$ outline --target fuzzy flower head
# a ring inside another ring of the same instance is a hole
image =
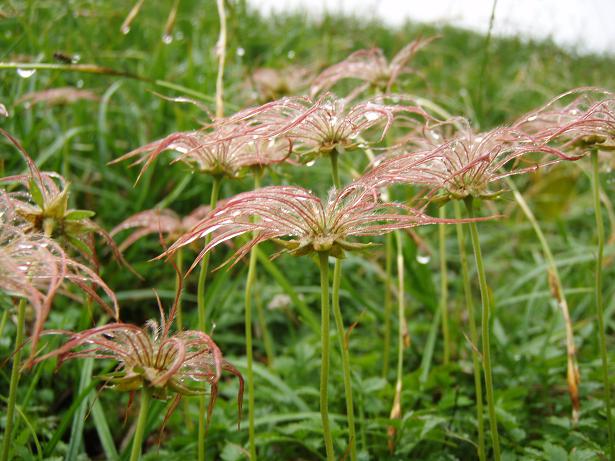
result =
[[[607,151],[615,151],[615,94],[598,88],[577,88],[556,97],[540,108],[521,117],[514,126],[548,142],[553,142],[566,149],[582,151],[591,148]]]
[[[296,66],[289,66],[282,69],[264,68],[256,69],[250,78],[250,82],[256,95],[260,101],[265,102],[273,101],[283,97],[299,93],[302,90],[307,87],[313,75],[311,70],[307,68]]]
[[[336,257],[343,257],[345,251],[360,250],[372,245],[349,240],[354,237],[375,236],[395,230],[448,221],[430,217],[420,211],[401,204],[381,202],[375,190],[354,183],[339,191],[332,190],[327,199],[323,201],[309,190],[291,186],[271,186],[237,195],[215,210],[190,231],[175,242],[164,254],[170,254],[182,247],[216,232],[197,257],[191,269],[212,249],[224,242],[238,236],[253,233],[253,239],[237,251],[234,257],[235,262],[250,251],[253,246],[267,240],[273,240],[294,255],[302,255],[315,252],[328,253]]]
[[[175,400],[169,411],[174,409],[182,396],[202,395],[204,392],[201,383],[208,383],[211,387],[211,398],[208,412],[210,415],[217,396],[218,384],[223,369],[239,377],[240,383],[238,402],[240,412],[243,394],[243,378],[237,369],[224,359],[220,350],[211,337],[202,332],[193,330],[183,331],[171,334],[170,329],[174,308],[169,319],[165,319],[159,300],[161,315],[161,323],[151,320],[142,328],[126,323],[113,323],[76,333],[59,332],[68,335],[68,340],[61,347],[38,358],[38,362],[57,356],[60,364],[69,359],[82,358],[106,359],[114,361],[118,364],[114,371],[104,377],[108,386],[121,391],[133,391],[146,387],[152,388],[155,398],[167,400],[174,394]]]
[[[143,164],[139,178],[161,153],[168,150],[177,153],[172,163],[181,162],[198,172],[219,177],[237,178],[248,168],[262,168],[285,161],[288,157],[290,152],[290,144],[286,139],[268,137],[261,135],[258,129],[241,120],[236,119],[231,121],[226,120],[217,123],[213,131],[209,132],[202,130],[174,133],[164,138],[138,148],[116,159],[112,163],[130,159],[137,158],[135,164]]]
[[[445,199],[460,199],[471,198],[492,199],[498,197],[502,190],[491,190],[491,185],[508,176],[530,172],[563,159],[575,161],[579,157],[569,157],[557,150],[536,141],[529,136],[517,130],[505,127],[499,128],[483,133],[474,133],[467,124],[467,129],[461,131],[455,136],[429,151],[404,153],[382,161],[366,176],[372,183],[380,186],[395,183],[408,183],[426,186],[432,190],[432,195],[440,192]],[[530,155],[540,155],[536,161],[530,161]],[[430,140],[424,144],[429,146]],[[530,162],[523,165],[522,161]]]
[[[189,230],[208,214],[210,210],[209,206],[204,205],[198,207],[188,215],[182,218],[172,210],[168,209],[153,209],[140,212],[128,218],[113,229],[110,234],[113,236],[127,229],[134,229],[133,233],[126,238],[119,247],[120,251],[123,251],[135,242],[145,236],[153,234],[163,235],[166,241],[172,242]]]
[[[433,41],[436,37],[426,38],[426,39],[420,37],[408,44],[394,56],[389,62],[381,49],[376,48],[360,50],[353,53],[344,60],[326,69],[314,80],[310,91],[313,96],[331,88],[339,81],[345,79],[355,79],[364,82],[359,86],[346,98],[350,100],[369,88],[381,93],[389,93],[398,76],[404,73],[409,73],[414,70],[408,67],[409,62],[419,50]]]
[[[119,307],[114,293],[97,274],[86,266],[68,257],[62,248],[53,240],[39,233],[24,232],[23,227],[13,225],[7,212],[11,210],[4,206],[11,200],[3,193],[0,202],[2,218],[0,222],[0,290],[12,297],[18,297],[27,299],[35,314],[35,319],[31,335],[32,355],[35,352],[43,326],[49,314],[55,296],[59,293],[73,296],[65,287],[71,283],[92,299],[115,319],[119,319]],[[111,302],[104,301],[101,293],[107,295]]]
[[[54,172],[41,172],[17,140],[0,128],[1,133],[10,140],[21,153],[28,165],[29,173],[0,178],[0,183],[16,183],[22,186],[21,190],[7,192],[15,216],[20,219],[24,232],[40,233],[78,251],[88,260],[94,261],[94,245],[91,237],[95,234],[101,237],[112,251],[119,262],[124,261],[110,235],[103,229],[90,219],[95,213],[88,210],[71,209],[68,204],[69,198],[70,184],[60,175]]]

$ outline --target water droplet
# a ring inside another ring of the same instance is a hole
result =
[[[526,119],[530,122],[534,121],[538,118],[536,117],[538,116],[534,115],[527,118],[529,119]]]
[[[169,34],[164,34],[162,37],[162,42],[167,45],[172,43],[173,39],[173,36]]]
[[[71,62],[74,64],[78,63],[81,59],[81,55],[80,54],[76,54],[72,56]]]
[[[291,60],[295,58],[296,54],[294,50],[290,50],[287,55],[288,59],[292,59]]]
[[[84,84],[84,81],[80,79],[76,83],[77,88],[83,88]]]
[[[374,121],[380,118],[381,114],[377,112],[366,112],[364,115],[365,119],[369,121]]]
[[[311,167],[312,166],[316,163],[315,160],[312,160],[306,163],[307,168],[308,167]]]
[[[178,41],[180,41],[184,39],[184,35],[183,32],[179,31],[178,31],[173,35],[175,35],[175,39]]]
[[[121,33],[123,33],[125,35],[129,33],[131,29],[130,26],[122,26],[121,29]]]
[[[17,74],[21,77],[25,79],[29,78],[37,71],[34,69],[24,69],[18,68],[17,70]]]
[[[245,49],[241,47],[238,47],[236,51],[236,55],[240,57],[243,57],[245,54]]]
[[[427,264],[430,262],[431,256],[429,255],[419,255],[421,254],[417,255],[416,259],[419,264]]]

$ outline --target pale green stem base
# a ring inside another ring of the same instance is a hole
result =
[[[147,387],[142,387],[141,396],[140,408],[135,433],[133,439],[132,449],[131,450],[130,461],[138,461],[141,457],[142,446],[147,418],[151,397],[151,390]]]
[[[444,347],[443,354],[443,364],[447,365],[449,363],[451,350],[451,343],[448,310],[448,287],[447,266],[446,243],[446,224],[438,224],[439,246],[440,285],[440,305],[442,325],[442,330]],[[440,218],[445,218],[445,210],[443,205],[439,211]]]
[[[6,426],[4,435],[1,460],[5,461],[9,460],[10,451],[12,442],[12,433],[14,421],[14,417],[20,374],[21,361],[25,324],[25,309],[26,303],[25,299],[21,299],[18,306],[18,314],[16,330],[15,347],[15,351],[13,355],[13,360],[10,379],[10,383],[8,400],[6,414]]]
[[[479,237],[477,226],[475,222],[470,223],[471,238],[474,251],[479,281],[482,304],[482,315],[481,319],[482,335],[482,350],[486,392],[493,452],[493,457],[495,461],[500,461],[500,448],[499,437],[495,407],[495,400],[493,387],[491,361],[490,344],[490,331],[489,324],[490,318],[494,313],[494,308],[491,304],[489,289],[487,284]],[[470,217],[474,217],[474,210],[471,198],[466,201],[467,208]]]
[[[480,461],[486,461],[484,417],[480,355],[478,351],[479,344],[479,339],[474,308],[474,304],[468,266],[468,261],[465,243],[465,237],[462,223],[457,223],[456,228],[460,258],[461,268],[465,298],[465,303],[468,310],[468,320],[470,331],[471,348],[472,354],[476,401],[476,407],[478,431],[478,455]],[[458,201],[454,202],[456,220],[462,218],[460,205]]]
[[[605,233],[600,200],[600,193],[598,155],[597,150],[593,150],[591,155],[593,175],[592,179],[598,248],[596,261],[595,290],[596,308],[598,323],[600,346],[600,352],[602,365],[605,409],[606,413],[610,455],[611,461],[615,461],[615,438],[613,428],[611,405],[611,393],[608,366],[608,360],[606,334],[604,318],[604,310],[602,290],[602,272],[604,249]]]
[[[333,281],[332,303],[342,361],[342,366],[346,404],[348,425],[350,456],[351,461],[356,461],[357,457],[355,424],[350,363],[349,345],[346,340],[342,314],[340,306],[340,291],[342,267],[341,266],[342,260],[336,259],[334,268]]]
[[[335,457],[328,413],[328,389],[329,367],[329,351],[330,347],[329,343],[330,327],[329,284],[329,279],[328,252],[319,253],[321,292],[321,366],[320,387],[320,408],[323,430],[323,434],[326,450],[326,457],[327,461],[334,461]]]

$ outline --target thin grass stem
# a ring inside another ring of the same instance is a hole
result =
[[[319,252],[321,295],[321,364],[320,387],[320,408],[323,430],[323,434],[326,450],[326,457],[327,461],[334,461],[335,457],[329,419],[328,408],[328,389],[329,367],[329,356],[330,318],[329,279],[328,252]]]
[[[384,336],[383,359],[383,365],[382,376],[386,379],[389,371],[391,332],[392,300],[392,291],[391,287],[392,281],[393,240],[393,235],[389,232],[385,238],[385,287],[384,310]]]
[[[440,285],[440,304],[442,327],[443,340],[444,344],[443,358],[443,362],[446,366],[449,363],[451,350],[451,343],[448,310],[448,288],[447,265],[446,242],[446,225],[442,224],[438,224],[439,246]],[[445,210],[443,205],[439,210],[439,214],[440,218],[445,218]]]
[[[224,70],[226,55],[227,29],[226,28],[226,16],[224,0],[217,0],[217,8],[219,17],[220,31],[218,41],[216,46],[218,57],[218,69],[216,83],[216,117],[221,119],[224,115],[224,102],[223,98],[224,84]]]
[[[465,303],[468,310],[468,321],[469,325],[475,388],[476,408],[478,431],[478,455],[480,461],[486,461],[485,433],[481,370],[481,360],[478,347],[479,337],[476,323],[476,319],[469,272],[463,224],[456,222],[456,229],[465,298]],[[456,219],[462,219],[460,201],[454,201],[455,215]]]
[[[500,447],[493,386],[491,361],[490,342],[490,333],[489,322],[492,315],[494,315],[494,308],[491,304],[489,289],[487,284],[478,231],[477,226],[475,222],[470,222],[471,239],[474,251],[479,281],[482,304],[481,326],[482,330],[482,352],[486,392],[492,443],[493,457],[495,461],[500,461]],[[475,217],[473,202],[471,196],[465,202],[470,217]]]

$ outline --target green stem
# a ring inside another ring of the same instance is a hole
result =
[[[145,429],[147,420],[148,410],[150,403],[151,395],[151,391],[147,386],[143,386],[141,394],[141,398],[139,414],[131,451],[130,461],[138,461],[141,457],[141,452]]]
[[[335,149],[330,153],[331,169],[332,176],[333,184],[338,191],[341,187],[341,184],[339,174],[338,160],[339,154]]]
[[[447,266],[446,243],[446,225],[442,224],[438,224],[439,246],[440,280],[440,305],[444,346],[444,351],[443,362],[445,365],[449,363],[451,346],[451,342],[449,326],[448,307],[448,289]],[[439,211],[440,218],[445,218],[444,206],[442,206]]]
[[[209,257],[209,252],[202,258],[198,280],[197,295],[198,330],[205,332],[206,328],[207,313],[205,303],[205,283],[208,269]],[[198,457],[198,461],[205,461],[205,441],[206,425],[205,416],[207,412],[207,404],[205,394],[199,397],[199,418],[197,447]],[[221,185],[221,178],[214,176],[211,192],[210,203],[211,210],[216,207]],[[204,246],[208,244],[210,240],[209,234],[205,239]]]
[[[611,394],[609,378],[608,365],[607,345],[604,318],[604,311],[602,291],[602,270],[604,250],[605,233],[600,200],[599,168],[598,167],[598,151],[594,149],[591,154],[593,171],[592,179],[596,226],[598,250],[595,269],[595,294],[598,323],[600,346],[600,352],[602,364],[605,408],[606,412],[609,444],[610,456],[611,461],[615,461],[615,439],[613,431],[613,427],[611,407]]]
[[[16,329],[15,348],[11,372],[10,381],[9,394],[6,413],[6,426],[4,436],[1,461],[5,461],[9,460],[10,450],[12,443],[12,433],[17,395],[20,376],[20,370],[25,324],[25,307],[26,303],[25,299],[21,299],[18,306],[18,316]]]
[[[323,430],[323,434],[326,450],[326,457],[327,461],[335,461],[335,456],[330,427],[328,411],[328,389],[329,367],[329,345],[330,329],[329,324],[330,320],[329,291],[329,279],[328,252],[319,252],[321,295],[321,365],[320,388],[320,408]]]
[[[384,338],[383,361],[383,366],[382,375],[386,380],[389,369],[390,351],[391,333],[392,298],[392,291],[391,287],[392,283],[392,270],[393,248],[393,237],[391,233],[388,233],[385,238],[385,288],[384,311]]]
[[[216,118],[222,118],[224,115],[224,111],[223,92],[224,88],[223,81],[226,52],[227,31],[226,26],[226,16],[224,0],[217,0],[217,8],[219,17],[220,31],[217,45],[218,59],[218,69],[216,83]]]
[[[492,375],[490,344],[490,333],[489,324],[490,318],[494,313],[494,308],[491,304],[489,289],[487,284],[478,231],[477,226],[475,222],[470,222],[471,239],[474,251],[479,281],[482,305],[482,315],[481,319],[482,335],[482,350],[484,370],[486,393],[493,450],[493,456],[496,461],[500,461],[500,449],[499,438],[495,408],[495,404]],[[474,211],[472,198],[468,198],[465,203],[470,217],[474,217]]]
[[[468,311],[468,320],[469,324],[474,377],[476,402],[476,407],[478,430],[478,455],[480,461],[486,461],[485,434],[481,371],[480,356],[478,349],[479,338],[476,323],[476,319],[469,272],[468,267],[468,261],[465,243],[465,238],[463,224],[456,222],[456,228],[460,258],[461,269],[465,296],[465,301]],[[455,201],[454,203],[456,219],[461,220],[461,208],[459,202]]]
[[[251,247],[248,271],[245,290],[245,328],[246,346],[247,368],[248,400],[248,422],[249,444],[250,460],[253,461],[257,460],[256,453],[254,417],[255,396],[254,391],[253,358],[252,323],[252,288],[255,280],[256,272],[256,256],[255,247]],[[258,172],[254,172],[254,189],[260,188],[260,177]]]
[[[350,457],[351,461],[356,461],[357,457],[353,399],[350,363],[349,344],[345,336],[345,330],[340,305],[340,291],[342,268],[340,259],[336,259],[334,268],[333,277],[332,305],[338,336],[339,345],[342,358],[342,367],[346,404],[348,424],[349,437]]]

